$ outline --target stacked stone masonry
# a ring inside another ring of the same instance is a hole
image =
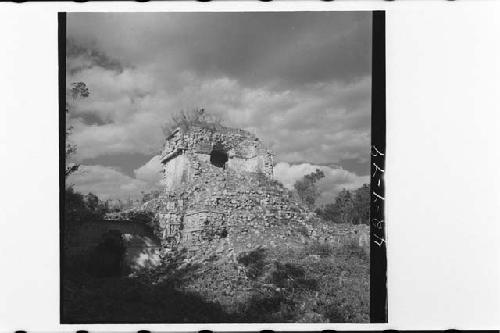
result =
[[[366,247],[368,228],[361,227],[356,230],[339,226],[327,226],[321,223],[315,214],[299,203],[284,186],[272,179],[273,165],[273,156],[255,136],[246,131],[224,127],[206,128],[194,126],[184,131],[179,129],[167,138],[162,156],[164,168],[165,192],[158,198],[147,202],[143,208],[156,213],[164,249],[185,248],[198,258],[224,257],[226,262],[236,262],[237,255],[261,247],[273,248],[277,247],[298,248],[302,246],[309,240],[339,244],[356,242]]]

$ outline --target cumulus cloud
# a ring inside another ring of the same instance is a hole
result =
[[[243,128],[255,133],[275,151],[278,160],[295,163],[306,161],[314,163],[336,163],[343,159],[360,159],[369,157],[370,133],[370,77],[348,85],[342,85],[335,83],[307,86],[295,90],[277,91],[242,86],[238,81],[223,77],[204,81],[191,74],[182,78],[183,88],[175,93],[165,90],[161,90],[140,95],[129,93],[118,94],[92,93],[95,89],[91,81],[88,85],[92,95],[87,100],[79,100],[71,123],[74,127],[72,139],[79,148],[77,158],[93,158],[103,154],[118,153],[135,153],[140,152],[153,153],[160,150],[164,138],[160,127],[176,112],[201,106],[223,119],[228,126]],[[86,124],[78,115],[86,113],[97,114],[103,118],[103,124],[99,126]],[[75,81],[85,81],[84,77],[75,74]],[[99,77],[96,71],[93,75],[95,81]],[[110,71],[101,70],[103,76]]]
[[[162,174],[161,173],[161,165],[159,161],[159,156],[155,156],[145,164],[134,171],[135,177],[132,177],[113,167],[98,165],[81,165],[78,171],[70,176],[68,182],[74,186],[76,190],[85,193],[91,192],[95,194],[100,198],[104,200],[109,199],[126,199],[130,198],[135,199],[140,197],[142,192],[147,192],[161,187]]]
[[[162,171],[162,165],[160,161],[160,155],[156,155],[144,165],[134,171],[135,177],[140,180],[144,181],[154,186],[161,185],[162,177],[163,176]]]
[[[274,168],[274,178],[282,183],[286,187],[289,189],[293,189],[296,181],[301,179],[306,175],[311,173],[318,169],[322,170],[326,176],[318,181],[317,185],[320,193],[320,197],[318,203],[322,204],[332,202],[336,196],[342,189],[346,189],[350,190],[358,188],[365,184],[369,183],[369,176],[358,176],[355,174],[339,167],[337,168],[327,166],[315,165],[308,163],[303,163],[294,165],[284,162],[276,164]]]
[[[254,133],[274,151],[276,160],[292,167],[296,165],[358,165],[369,162],[370,137],[371,61],[371,14],[367,12],[300,12],[278,13],[68,13],[67,83],[84,81],[91,92],[88,98],[67,101],[71,104],[68,124],[73,127],[70,140],[79,147],[74,160],[99,164],[112,154],[118,162],[106,171],[106,176],[125,169],[127,174],[115,175],[115,180],[124,182],[133,190],[142,184],[157,184],[158,160],[154,158],[138,169],[126,165],[126,158],[141,154],[147,158],[158,154],[164,142],[161,126],[179,111],[202,107],[223,119],[226,126],[246,129]],[[352,170],[336,170],[336,183],[340,184],[342,171],[349,184],[357,182]],[[87,171],[91,183],[104,174],[104,170],[96,168]]]
[[[146,182],[126,175],[114,168],[96,165],[90,166],[82,165],[77,172],[70,176],[68,182],[73,185],[76,190],[82,193],[87,193],[91,192],[95,194],[102,200],[111,199],[126,199],[130,198],[134,199],[139,197],[141,191],[149,191],[148,183]]]
[[[74,185],[75,189],[83,193],[91,192],[97,195],[102,199],[118,199],[139,198],[142,191],[146,192],[163,187],[162,178],[160,156],[156,155],[143,165],[134,170],[135,177],[129,176],[114,167],[95,165],[82,165],[77,173],[70,176],[69,183]],[[318,169],[322,170],[326,176],[317,183],[320,193],[320,197],[318,201],[320,204],[332,202],[340,190],[345,188],[350,190],[358,188],[369,182],[369,176],[359,176],[354,173],[339,167],[316,165],[308,163],[292,164],[281,162],[274,166],[274,178],[279,181],[286,187],[292,190],[296,181]]]

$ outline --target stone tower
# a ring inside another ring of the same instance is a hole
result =
[[[191,126],[187,129],[176,129],[166,140],[161,160],[163,164],[165,191],[160,197],[145,204],[144,208],[156,214],[160,236],[166,248],[186,248],[195,256],[206,258],[216,255],[234,261],[238,254],[264,246],[271,248],[281,246],[301,246],[312,231],[311,221],[316,219],[315,215],[294,199],[291,193],[278,182],[272,179],[273,167],[273,155],[256,136],[246,131],[219,126]]]
[[[187,132],[178,128],[167,138],[161,159],[164,171],[164,178],[167,192],[176,190],[180,185],[195,181],[198,177],[204,177],[206,173],[215,170],[214,168],[228,169],[238,173],[244,172],[264,175],[272,178],[273,166],[273,160],[271,152],[265,148],[261,141],[252,134],[246,131],[219,126],[213,127],[191,126]]]

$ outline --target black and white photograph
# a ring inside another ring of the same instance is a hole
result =
[[[60,50],[64,54],[62,130],[60,141],[64,143],[61,236],[61,323],[370,323],[370,253],[371,159],[385,147],[372,147],[372,66],[373,12],[322,12],[63,13],[59,28],[65,33]],[[374,174],[384,172],[380,164]]]
[[[498,209],[500,200],[500,118],[498,92],[500,85],[500,1],[455,1],[183,1],[4,2],[0,4],[0,258],[0,332],[233,332],[486,331],[500,328],[500,265]]]

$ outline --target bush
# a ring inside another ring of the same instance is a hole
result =
[[[101,204],[96,196],[90,193],[88,195],[84,195],[75,191],[72,187],[68,187],[65,189],[64,214],[63,228],[64,234],[64,243],[65,251],[69,249],[72,240],[78,236],[78,229],[83,223],[90,222],[97,222],[102,220],[106,211],[105,207]]]
[[[315,210],[316,214],[326,221],[330,221],[334,223],[366,224],[369,224],[370,210],[370,189],[368,184],[364,184],[363,186],[353,191],[351,191],[344,189],[339,192],[334,202],[325,205]]]
[[[266,262],[265,263],[266,253],[266,249],[260,248],[253,251],[247,253],[243,253],[239,255],[237,259],[239,263],[240,263],[247,267],[248,271],[248,276],[254,279],[260,276],[263,272]]]
[[[221,125],[221,119],[218,118],[212,115],[207,114],[203,108],[195,109],[187,112],[183,110],[176,114],[172,116],[170,121],[163,126],[162,127],[163,132],[166,137],[169,137],[173,133],[175,129],[179,128],[184,131],[186,131],[193,126],[200,126],[206,128],[215,128]]]
[[[89,272],[96,277],[105,277],[120,276],[123,272],[123,262],[125,251],[125,247],[120,233],[116,231],[112,230],[103,235],[103,241],[94,248],[91,254],[89,264]]]
[[[304,236],[307,237],[309,237],[310,234],[308,229],[307,228],[307,227],[303,226],[303,225],[299,227],[298,232]]]
[[[349,244],[351,245],[346,245],[341,247],[338,252],[344,253],[342,254],[353,256],[351,257],[356,257],[365,261],[369,262],[370,258],[369,253],[369,247],[368,250],[355,244]]]
[[[320,255],[321,257],[325,257],[329,256],[333,254],[335,250],[333,246],[327,243],[321,243],[317,241],[316,241],[312,243],[311,243],[305,247],[305,251],[306,255]]]
[[[316,289],[317,285],[317,281],[313,279],[306,279],[306,272],[304,268],[295,264],[289,263],[284,264],[277,262],[275,262],[273,270],[271,270],[268,280],[279,288],[290,288],[307,289],[312,290]]]

